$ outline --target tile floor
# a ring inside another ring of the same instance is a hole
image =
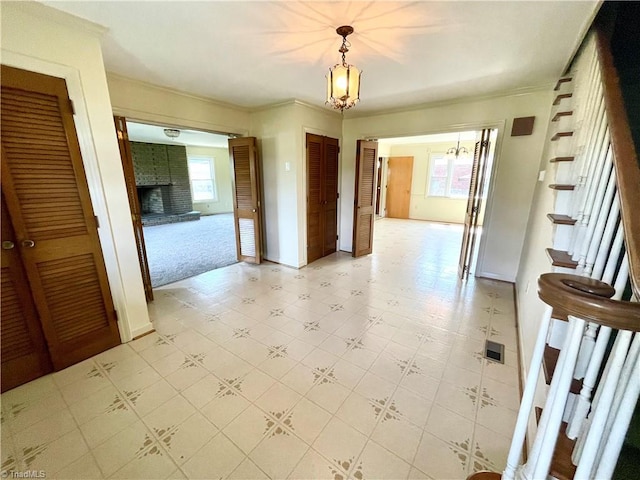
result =
[[[258,266],[238,264],[158,289],[150,309],[156,332],[3,394],[2,398],[2,470],[42,472],[49,478],[208,479],[212,478],[461,479],[477,469],[503,470],[519,399],[513,290],[510,284],[477,279],[462,285],[455,279],[461,227],[386,219],[377,222],[374,254],[357,259],[340,252],[299,270],[268,263]],[[481,358],[485,338],[506,344],[505,365]]]

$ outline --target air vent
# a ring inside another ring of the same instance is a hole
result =
[[[504,345],[493,341],[487,340],[485,344],[485,351],[484,356],[489,360],[500,363],[504,364]]]

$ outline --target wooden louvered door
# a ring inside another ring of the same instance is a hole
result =
[[[54,369],[59,370],[121,343],[97,230],[73,119],[73,112],[64,80],[2,65],[1,75],[2,154],[1,171],[2,190],[31,292],[42,327]]]
[[[241,137],[228,140],[230,158],[233,175],[233,187],[234,215],[236,235],[237,255],[238,261],[260,264],[262,259],[261,242],[261,224],[262,220],[261,209],[260,170],[255,137]]]
[[[306,139],[307,151],[307,264],[335,252],[337,244],[337,211],[338,189],[338,164],[339,144],[338,139],[331,138],[307,133]]]
[[[148,303],[153,300],[153,293],[149,267],[146,251],[142,221],[141,216],[141,208],[137,192],[134,165],[128,135],[125,117],[116,117],[114,118],[123,169],[129,202],[132,220],[138,253],[140,267],[142,276],[146,299]]]
[[[5,391],[32,380],[52,371],[52,367],[42,330],[30,290],[5,203],[4,196],[2,194],[1,211],[2,246],[1,260],[1,392]]]
[[[470,186],[465,218],[461,250],[458,269],[459,277],[463,280],[468,279],[471,267],[472,257],[477,235],[479,215],[481,207],[485,176],[488,160],[489,151],[490,145],[489,140],[491,129],[483,129],[481,132],[481,139],[476,144],[474,150],[474,157],[470,181]]]
[[[353,256],[357,257],[372,253],[375,215],[375,205],[378,143],[374,141],[368,141],[358,140],[357,146],[355,170],[356,174],[354,208],[353,251]]]

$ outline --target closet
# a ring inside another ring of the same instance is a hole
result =
[[[2,65],[1,80],[2,153],[1,159],[2,213],[2,314],[1,319],[2,377],[2,392],[51,371],[64,368],[121,343],[97,230],[98,223],[93,211],[73,118],[73,107],[68,95],[65,80]]]
[[[337,245],[337,232],[338,166],[339,142],[337,139],[306,133],[307,192],[307,264],[335,252]]]

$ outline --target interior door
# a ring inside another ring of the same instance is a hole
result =
[[[409,217],[412,178],[414,157],[409,156],[403,157],[390,157],[388,161],[387,184],[387,196],[386,201],[387,217],[395,218],[408,219]]]
[[[61,369],[121,343],[97,230],[97,220],[93,212],[74,123],[72,107],[64,80],[2,65],[1,75],[2,155],[1,170],[2,190],[29,285],[42,326],[54,368]]]
[[[53,370],[42,330],[16,243],[17,241],[14,234],[5,204],[4,195],[2,195],[1,210],[2,247],[1,254],[1,307],[2,311],[1,322],[1,392],[5,391],[44,375]]]
[[[466,280],[469,276],[473,252],[477,235],[479,215],[481,208],[483,198],[482,197],[490,147],[489,139],[491,131],[490,129],[482,129],[480,141],[476,142],[474,150],[474,157],[470,181],[470,187],[465,217],[463,237],[458,269],[459,276],[462,280]]]
[[[337,211],[338,189],[338,165],[339,143],[337,139],[307,133],[306,137],[307,165],[307,264],[336,251],[337,243]]]
[[[378,143],[374,141],[357,140],[357,146],[355,170],[356,174],[354,203],[353,256],[358,257],[372,253],[375,215],[376,178]]]
[[[153,293],[144,237],[140,205],[136,185],[135,173],[125,117],[121,117],[115,116],[114,118],[123,169],[129,202],[132,220],[138,253],[140,267],[142,276],[146,299],[148,302],[153,300]]]
[[[233,174],[233,187],[234,215],[236,235],[237,257],[239,261],[260,264],[262,259],[261,242],[262,223],[260,177],[260,169],[255,137],[241,137],[228,140],[230,158]]]

